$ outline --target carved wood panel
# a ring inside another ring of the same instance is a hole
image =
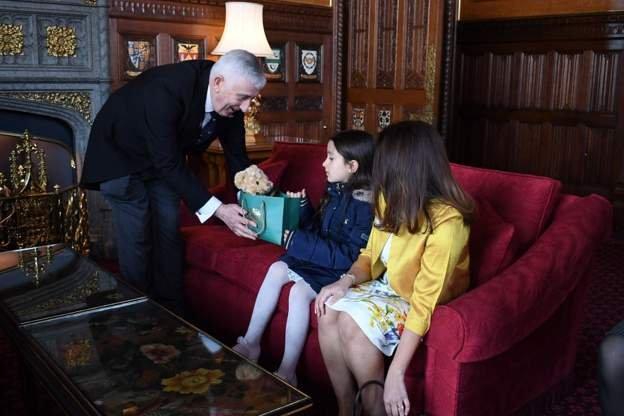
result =
[[[378,0],[376,29],[377,33],[377,61],[376,84],[377,88],[393,89],[395,86],[395,79],[397,51],[397,41],[398,35],[397,31],[398,25],[398,0]]]
[[[369,42],[370,12],[370,0],[361,0],[353,2],[346,2],[349,9],[349,22],[348,26],[349,34],[349,53],[348,53],[350,68],[349,87],[358,88],[364,88],[368,86],[368,64]]]
[[[426,55],[427,41],[429,0],[407,2],[406,25],[407,29],[406,33],[405,50],[405,88],[423,88],[424,84],[426,66],[424,60],[417,58]]]
[[[453,24],[449,19],[454,18],[455,2],[438,0],[342,0],[346,3],[348,51],[347,74],[348,83],[345,97],[347,126],[363,126],[367,131],[376,132],[388,122],[396,122],[408,117],[420,119],[437,124],[439,116],[439,107],[447,104],[447,99],[439,99],[448,91],[449,85],[446,69],[450,62],[449,40],[453,39]]]
[[[276,1],[260,1],[264,6],[264,27],[271,47],[282,49],[283,58],[279,72],[283,75],[271,78],[262,92],[262,102],[258,118],[261,124],[261,133],[267,136],[295,136],[301,132],[309,134],[306,139],[325,141],[335,131],[337,106],[332,87],[334,83],[332,29],[333,31],[332,9],[328,7],[317,7],[300,4],[286,4]],[[207,0],[178,0],[162,1],[140,0],[112,0],[109,5],[112,78],[114,89],[118,88],[134,76],[151,66],[172,63],[180,60],[181,52],[193,58],[219,59],[210,55],[223,31],[225,12],[223,2]],[[320,67],[310,76],[301,69],[302,50],[306,48],[316,53]],[[134,58],[135,64],[130,57],[131,51],[136,55],[145,57],[144,69],[139,58]],[[148,48],[143,42],[149,42],[149,53],[141,53],[140,48]],[[315,126],[302,129],[297,123]]]
[[[624,12],[618,14],[472,23],[460,23],[458,35],[458,55],[455,123],[449,145],[452,159],[468,164],[553,177],[562,181],[567,191],[580,194],[598,192],[615,202],[617,223],[624,227],[624,40],[616,26],[623,30]]]

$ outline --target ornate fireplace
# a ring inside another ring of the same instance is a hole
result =
[[[64,143],[71,149],[75,163],[75,179],[79,178],[92,120],[110,92],[110,82],[108,49],[108,17],[106,0],[91,0],[15,1],[0,0],[0,132],[22,134],[27,128],[33,136],[46,138]],[[112,240],[109,210],[97,192],[88,195],[89,203],[89,236],[92,253],[97,256],[109,256],[112,250]],[[9,155],[0,155],[4,159]]]

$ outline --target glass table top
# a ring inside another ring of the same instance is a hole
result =
[[[120,281],[111,274],[103,270],[91,260],[60,244],[30,248],[0,253],[0,302],[10,313],[17,323],[24,323],[39,319],[51,317],[80,310],[96,308],[105,305],[109,305],[145,297],[141,293]]]
[[[309,407],[310,398],[254,364],[242,358],[220,343],[149,300],[140,300],[122,305],[117,305],[23,325],[22,330],[38,343],[56,365],[103,415],[144,415],[148,416],[191,415],[263,415],[286,414]]]

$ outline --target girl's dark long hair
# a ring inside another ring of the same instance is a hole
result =
[[[372,175],[373,161],[375,145],[373,137],[367,132],[356,130],[346,130],[336,134],[331,140],[332,140],[338,153],[348,162],[353,160],[358,162],[358,169],[350,178],[348,183],[349,189],[370,189],[371,185]]]
[[[329,140],[333,141],[337,152],[348,162],[354,160],[358,162],[358,169],[350,178],[346,190],[348,192],[357,189],[363,189],[370,190],[372,185],[372,178],[373,160],[375,148],[375,144],[373,136],[364,131],[356,130],[346,130],[338,133]],[[317,212],[317,216],[320,217],[328,201],[327,195],[324,195],[320,202]]]
[[[375,207],[375,214],[381,222],[378,227],[386,231],[397,234],[402,225],[411,233],[416,233],[421,227],[422,213],[429,229],[433,228],[428,210],[428,206],[432,199],[438,199],[454,207],[462,214],[465,223],[471,223],[474,211],[473,199],[463,191],[453,178],[443,141],[439,134],[428,124],[416,121],[404,121],[389,126],[380,133],[374,158],[372,188]],[[386,204],[384,211],[381,211],[380,198],[382,194]]]

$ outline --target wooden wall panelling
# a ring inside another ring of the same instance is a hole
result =
[[[333,93],[332,108],[330,126],[334,126],[334,131],[337,132],[343,130],[349,125],[349,121],[345,120],[344,113],[345,104],[344,101],[344,86],[345,70],[347,57],[346,53],[345,28],[347,25],[345,21],[346,11],[347,6],[345,0],[335,0],[333,3],[333,26],[332,34],[333,39],[332,43],[333,51],[332,57],[333,61],[332,88]]]
[[[332,116],[332,58],[333,52],[331,35],[322,33],[301,33],[283,32],[271,30],[266,32],[271,45],[284,45],[285,56],[286,76],[284,81],[269,82],[262,92],[263,98],[263,103],[259,117],[262,127],[262,133],[266,136],[292,136],[321,141],[326,141],[335,130],[332,125],[335,121]],[[300,82],[298,75],[300,54],[299,50],[303,47],[320,47],[321,57],[321,82]],[[276,123],[281,120],[284,127],[276,128]]]
[[[333,93],[332,86],[335,85],[332,30],[335,24],[331,8],[301,4],[286,4],[280,1],[259,1],[264,4],[264,24],[268,40],[272,45],[281,44],[285,46],[287,75],[284,82],[270,82],[262,92],[263,102],[259,115],[264,136],[288,136],[303,135],[307,139],[325,141],[336,129],[337,98]],[[118,88],[130,79],[125,73],[126,60],[128,55],[126,41],[127,36],[154,38],[158,65],[174,62],[174,39],[202,41],[205,59],[217,59],[207,54],[215,47],[222,32],[225,19],[225,9],[222,1],[202,0],[176,0],[164,1],[142,0],[112,0],[109,5],[112,73],[113,88]],[[297,77],[297,45],[317,45],[322,48],[320,82],[298,82]]]
[[[614,201],[618,226],[624,226],[624,77],[624,13],[613,14],[471,23],[463,22],[459,24],[457,63],[456,113],[449,148],[452,159],[468,164],[553,177],[562,181],[566,191],[581,194],[597,192]]]
[[[465,21],[471,20],[500,19],[523,17],[572,14],[620,11],[624,11],[624,0],[594,0],[590,1],[584,0],[525,0],[521,1],[515,0],[462,0],[461,6],[460,20]]]
[[[111,47],[111,63],[113,82],[113,90],[126,83],[131,77],[126,74],[126,62],[128,55],[126,40],[131,39],[152,39],[155,43],[154,50],[156,54],[156,60],[155,65],[160,65],[173,63],[175,59],[174,43],[176,39],[181,40],[194,40],[201,43],[204,53],[202,57],[211,58],[209,53],[216,45],[223,28],[219,26],[199,24],[161,22],[156,25],[150,21],[123,18],[119,19],[111,19],[111,33],[110,37]]]
[[[445,66],[450,64],[447,59],[446,34],[453,40],[455,34],[444,31],[454,30],[453,25],[447,25],[445,19],[449,16],[455,16],[455,1],[427,0],[344,0],[347,6],[345,20],[347,70],[345,75],[346,87],[345,108],[346,126],[362,128],[374,134],[391,122],[396,122],[406,118],[421,119],[435,124],[439,121],[440,93],[448,87],[447,83],[444,89],[440,86]]]

